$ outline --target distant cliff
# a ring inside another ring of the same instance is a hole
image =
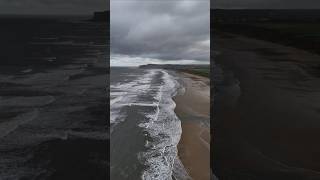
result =
[[[199,65],[195,64],[185,65],[169,64],[146,64],[148,65],[143,65],[139,66],[140,68],[151,69],[155,69],[157,68],[162,69],[166,69],[179,70],[190,69],[209,68],[209,65]]]
[[[110,15],[110,11],[105,11],[101,12],[95,12],[94,14],[94,18],[93,16],[92,21],[99,22],[109,22]]]
[[[162,65],[156,64],[146,64],[148,65],[143,65],[139,66],[139,68],[148,69],[165,69],[172,70],[189,73],[192,74],[201,76],[209,78],[210,76],[210,65],[189,65],[184,65],[166,64]]]

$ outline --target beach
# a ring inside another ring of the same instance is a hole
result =
[[[216,32],[213,41],[216,53],[214,59],[217,66],[215,70],[222,77],[215,80],[215,104],[214,115],[215,119],[213,123],[215,142],[213,150],[215,154],[213,163],[215,174],[221,179],[257,179],[261,180],[268,179],[280,180],[293,179],[320,179],[320,154],[320,146],[318,142],[320,124],[319,101],[320,96],[319,55],[314,54],[298,49],[256,39],[230,34]]]
[[[132,67],[115,67],[111,68],[110,89],[110,101],[111,105],[110,112],[110,125],[111,138],[110,142],[111,164],[111,179],[156,179],[160,180],[169,179],[183,179],[206,180],[210,179],[210,94],[209,79],[201,76],[195,75],[178,70],[142,66],[138,68]]]
[[[192,179],[197,180],[210,180],[210,86],[210,82],[208,78],[203,77],[186,73],[179,73],[180,78],[185,89],[185,92],[181,95],[177,95],[174,99],[176,106],[175,112],[181,121],[182,133],[180,141],[178,145],[178,153],[179,157],[188,173]]]

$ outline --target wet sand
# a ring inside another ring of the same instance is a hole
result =
[[[183,164],[191,177],[195,180],[210,180],[210,126],[209,122],[210,116],[210,92],[209,79],[202,77],[185,73],[181,73],[182,80],[185,85],[185,92],[183,95],[179,95],[174,98],[177,105],[175,110],[182,123],[182,132],[181,139],[178,146],[179,156]]]
[[[215,98],[214,120],[213,124],[215,141],[214,146],[214,170],[219,179],[230,179],[245,180],[249,179],[258,180],[271,179],[275,180],[298,179],[320,179],[320,144],[317,143],[320,136],[320,78],[319,74],[320,56],[309,53],[305,51],[264,41],[247,38],[230,34],[222,34],[216,33],[213,41],[217,56],[214,59],[223,78],[215,82],[216,91]]]

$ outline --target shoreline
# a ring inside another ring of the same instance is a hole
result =
[[[178,95],[173,98],[176,104],[175,112],[181,121],[182,132],[180,141],[178,145],[178,155],[181,161],[189,175],[193,180],[210,180],[210,90],[209,79],[204,77],[184,72],[177,72],[178,76],[180,77],[185,88],[185,93]]]
[[[313,160],[320,157],[312,152],[320,151],[320,146],[314,143],[320,135],[317,130],[320,126],[318,122],[319,116],[318,109],[319,105],[318,101],[309,101],[319,96],[319,78],[317,68],[319,56],[306,51],[270,42],[228,33],[219,34],[215,33],[215,50],[220,53],[215,58],[215,62],[222,70],[223,79],[219,83],[216,79],[215,86],[218,90],[215,96],[215,104],[219,104],[214,110],[215,119],[220,120],[215,122],[215,144],[214,148],[215,156],[214,166],[215,172],[221,179],[231,177],[241,180],[250,177],[254,177],[261,180],[272,179],[316,178],[320,177],[319,173],[320,167],[317,161]]]

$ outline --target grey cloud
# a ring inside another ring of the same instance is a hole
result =
[[[209,61],[210,15],[210,4],[209,0],[174,0],[156,1],[152,0],[148,1],[134,0],[127,1],[111,0],[111,52],[117,54],[166,60],[196,60]]]
[[[302,8],[307,9],[311,9],[320,8],[320,1],[318,0],[267,0],[211,0],[211,7],[214,8],[257,8],[264,9],[262,8],[268,9],[266,8],[275,9],[285,9],[289,8],[294,9],[300,9]]]
[[[86,14],[91,13],[94,11],[104,10],[109,9],[109,0],[2,0],[0,3],[0,13],[5,14],[7,13],[12,14]]]

